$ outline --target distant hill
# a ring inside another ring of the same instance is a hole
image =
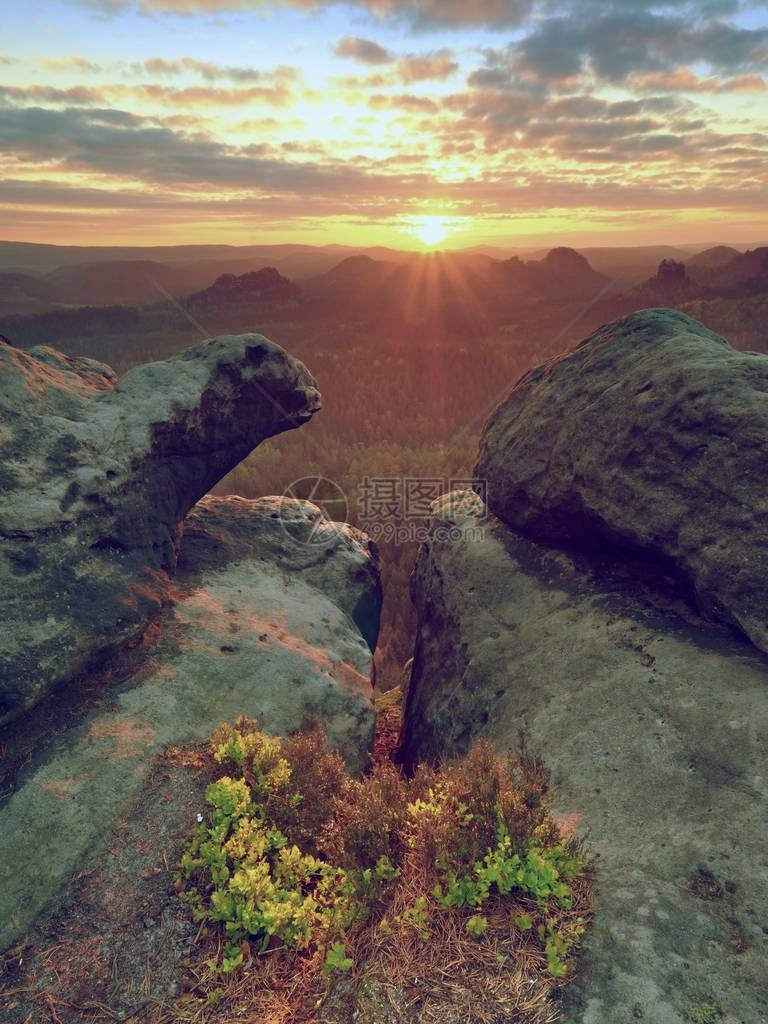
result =
[[[198,284],[195,278],[185,271],[159,262],[143,260],[84,263],[60,267],[49,273],[42,279],[48,287],[50,297],[59,303],[71,306],[80,305],[122,304],[139,305],[159,301],[163,296],[163,289],[173,295],[181,294]]]
[[[0,241],[0,269],[14,268],[28,272],[42,274],[62,266],[87,263],[146,260],[167,263],[195,263],[200,261],[245,259],[261,261],[261,265],[298,253],[317,251],[319,247],[303,244],[288,243],[277,245],[247,245],[243,246],[216,244],[156,246],[66,246],[8,241]]]
[[[32,314],[81,306],[144,305],[166,300],[164,292],[176,298],[208,286],[223,274],[241,275],[259,270],[269,263],[268,255],[262,253],[260,257],[214,259],[192,262],[166,263],[150,260],[113,260],[65,264],[43,274],[0,271],[0,315]],[[279,260],[278,270],[286,277],[310,277],[328,269],[338,262],[338,256],[322,250],[311,252],[289,252]]]
[[[119,338],[152,339],[153,351],[173,347],[193,329],[189,316],[210,333],[235,330],[263,330],[279,340],[331,332],[334,337],[377,338],[401,350],[421,343],[428,348],[499,334],[521,346],[534,344],[531,328],[558,338],[572,320],[578,332],[588,320],[602,323],[641,307],[703,303],[709,318],[733,315],[733,304],[768,295],[768,246],[744,253],[723,245],[687,256],[672,246],[595,250],[602,273],[583,252],[563,245],[526,259],[516,256],[500,259],[479,251],[407,253],[381,248],[364,252],[342,246],[320,247],[279,246],[275,264],[252,266],[253,255],[235,257],[236,247],[219,247],[224,255],[195,261],[115,260],[62,266],[44,275],[0,272],[0,331],[20,343],[58,339],[111,338],[103,343],[123,364]],[[739,322],[739,336],[751,345],[759,335],[764,306],[754,301]],[[639,282],[621,278],[620,256],[637,272],[644,265],[648,271]],[[286,263],[320,271],[298,280],[280,269]],[[174,247],[190,257],[205,247]],[[661,252],[661,259],[646,267]]]
[[[309,295],[317,299],[333,297],[334,301],[360,299],[364,296],[369,297],[372,291],[378,291],[388,283],[400,271],[402,263],[375,259],[366,254],[357,254],[346,257],[324,273],[306,281],[304,287]]]
[[[511,246],[500,246],[485,244],[471,247],[462,250],[462,252],[469,254],[484,255],[499,260],[507,259],[513,256],[519,256],[525,253],[533,253],[535,250],[524,250]]]
[[[279,245],[69,246],[0,241],[0,315],[30,314],[82,305],[145,305],[162,299],[162,289],[177,298],[208,287],[223,274],[241,276],[269,266],[307,290],[318,309],[343,298],[353,312],[372,301],[390,305],[407,291],[411,296],[410,320],[432,315],[415,296],[428,279],[432,290],[428,308],[457,308],[457,273],[465,278],[464,284],[481,302],[476,315],[496,317],[513,294],[528,291],[533,296],[562,298],[599,285],[599,274],[616,281],[616,290],[626,291],[652,278],[662,258],[685,262],[691,277],[715,287],[726,287],[725,278],[715,272],[730,265],[727,257],[741,255],[737,247],[718,245],[697,253],[687,246],[557,247],[551,250],[516,249],[483,244],[466,250],[429,253],[397,250],[382,246],[359,247],[336,244],[323,246],[289,243]],[[355,261],[325,282],[319,279],[348,260]],[[734,269],[740,283],[752,276],[747,264],[743,270]],[[577,262],[575,254],[586,259],[586,266]],[[344,284],[357,274],[356,285]]]
[[[768,247],[762,247],[743,253],[724,246],[717,246],[696,255],[687,260],[665,259],[660,262],[656,272],[642,283],[625,292],[620,300],[629,308],[658,305],[678,306],[694,302],[719,302],[745,300],[757,297],[768,297]]]
[[[355,247],[338,245],[318,246],[295,243],[269,245],[90,246],[65,246],[0,240],[0,273],[11,272],[42,276],[61,267],[87,264],[148,261],[178,268],[185,268],[206,275],[196,279],[196,286],[210,283],[223,272],[241,273],[273,265],[286,276],[301,278],[316,275],[330,268],[345,255],[365,253],[374,257],[405,259],[412,254],[382,247]]]
[[[704,250],[686,259],[685,263],[689,271],[700,269],[708,270],[725,266],[741,254],[739,250],[729,246],[719,245]]]
[[[575,293],[587,295],[608,282],[608,278],[603,274],[595,270],[588,259],[582,254],[571,248],[565,247],[558,247],[551,250],[540,260],[529,260],[524,264],[526,277],[546,295],[569,296]]]
[[[619,247],[579,247],[578,252],[586,258],[593,269],[608,276],[612,280],[616,280],[618,288],[623,289],[632,287],[644,281],[654,274],[661,260],[669,258],[684,262],[690,254],[682,248],[666,245]]]
[[[768,293],[768,246],[738,254],[726,263],[707,269],[706,273],[697,272],[710,291],[726,297],[736,297]]]
[[[478,252],[437,252],[417,255],[404,261],[381,261],[362,254],[347,257],[326,273],[303,283],[305,293],[317,315],[360,318],[377,317],[396,324],[432,325],[436,329],[473,333],[488,324],[505,320],[529,304],[549,300],[590,299],[607,280],[592,269],[586,259],[573,250],[564,247],[549,251],[542,260],[525,262],[516,257],[502,261]]]
[[[31,275],[15,272],[10,273],[0,273],[0,311],[6,314],[25,314],[39,312],[51,305],[48,286],[45,281]]]

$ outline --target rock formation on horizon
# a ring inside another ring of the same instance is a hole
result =
[[[275,267],[262,267],[261,269],[238,275],[227,273],[221,275],[208,287],[188,295],[185,301],[185,307],[196,313],[206,313],[219,308],[235,307],[257,305],[266,310],[282,305],[294,306],[301,298],[301,289],[292,281],[284,277]]]

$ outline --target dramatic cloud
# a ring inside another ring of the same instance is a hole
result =
[[[355,168],[347,169],[343,181],[336,182],[334,167],[283,161],[266,143],[232,147],[198,133],[191,135],[171,129],[158,119],[142,118],[125,111],[72,108],[57,112],[36,107],[20,110],[0,107],[0,132],[6,154],[75,171],[91,171],[149,183],[201,188],[228,187],[255,189],[263,187],[282,192],[308,192],[321,186],[325,193],[339,194],[349,187],[350,180],[357,180],[357,190],[365,189],[365,173]]]
[[[340,207],[338,194],[319,188],[299,203],[289,189],[279,194],[272,189],[263,195],[256,191],[224,198],[160,188],[151,190],[94,188],[66,185],[52,179],[42,179],[33,184],[26,181],[9,179],[0,182],[0,204],[22,204],[29,207],[55,206],[70,209],[69,216],[76,217],[79,210],[165,210],[170,218],[227,212],[233,215],[262,214],[280,218],[329,216],[356,212],[353,204]],[[749,208],[762,202],[761,192],[754,184],[742,181],[730,187],[704,186],[698,196],[687,189],[666,185],[658,189],[638,182],[568,182],[554,178],[539,185],[525,182],[516,183],[513,190],[516,212],[556,206],[589,206],[598,201],[607,211],[696,209],[703,203],[713,206],[728,204]],[[382,175],[369,177],[363,197],[358,195],[360,180],[354,170],[341,166],[332,168],[323,180],[328,182],[337,177],[339,190],[363,199],[368,210],[384,217],[396,217],[402,212],[403,202],[396,179]],[[440,194],[457,203],[482,204],[487,210],[510,214],[510,186],[496,182],[478,182],[444,187]],[[428,180],[413,176],[413,196],[417,199],[434,193]]]
[[[365,64],[379,65],[392,63],[395,59],[394,55],[388,50],[374,41],[358,37],[344,37],[338,43],[335,49],[336,56],[353,59]]]
[[[694,217],[676,211],[717,211],[721,224],[732,210],[751,208],[745,222],[758,224],[768,190],[768,142],[763,99],[768,87],[768,18],[754,5],[732,0],[481,0],[338,0],[88,0],[46,0],[53,12],[70,14],[84,43],[81,55],[33,43],[33,28],[19,16],[5,45],[8,54],[42,53],[46,56],[0,58],[0,194],[4,223],[17,207],[42,218],[46,203],[54,220],[70,205],[92,224],[122,209],[126,225],[137,208],[155,211],[168,223],[197,223],[207,232],[210,218],[226,217],[242,232],[249,216],[307,224],[313,216],[370,222],[433,210],[479,219],[508,217],[611,217],[626,210],[672,211],[668,223],[691,224]],[[147,15],[137,35],[135,18],[107,18],[130,9]],[[151,22],[153,12],[186,14],[180,20]],[[164,50],[149,48],[157,30],[168,40]],[[114,55],[114,35],[125,29],[119,60]],[[234,10],[253,15],[208,16]]]
[[[585,19],[583,9],[572,16],[561,16],[544,19],[524,38],[501,51],[489,51],[486,56],[486,67],[475,73],[473,81],[476,85],[502,87],[513,85],[522,76],[531,74],[550,82],[570,79],[587,71],[601,79],[613,82],[625,81],[632,73],[673,70],[680,65],[702,63],[714,70],[728,72],[758,72],[765,67],[768,56],[768,28],[745,29],[720,21],[703,21],[657,13],[640,8],[623,10],[607,8],[607,12]]]

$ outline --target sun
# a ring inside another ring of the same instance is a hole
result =
[[[410,231],[419,238],[425,246],[431,247],[442,242],[451,231],[451,226],[446,218],[435,215],[424,215],[411,218],[409,223]]]

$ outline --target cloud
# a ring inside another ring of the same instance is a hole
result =
[[[642,91],[701,92],[706,93],[730,93],[737,92],[756,93],[768,90],[768,84],[762,76],[755,74],[728,76],[715,76],[703,77],[696,74],[690,67],[680,67],[673,70],[638,74],[632,76],[631,83],[633,88]]]
[[[570,8],[559,4],[554,13],[531,22],[529,31],[505,47],[485,50],[483,64],[468,75],[469,88],[519,93],[536,85],[561,92],[574,90],[581,83],[590,83],[594,89],[605,83],[617,85],[632,81],[659,82],[659,88],[719,91],[716,75],[730,79],[737,89],[761,91],[758,79],[768,63],[768,27],[742,28],[723,19],[734,8],[730,0],[695,5],[683,0],[670,0],[662,6],[646,0],[612,0],[596,3],[585,0]]]
[[[473,25],[483,25],[499,28],[506,28],[521,25],[534,7],[533,0],[446,0],[418,0],[410,3],[397,0],[358,0],[360,6],[367,7],[379,16],[396,15],[407,19],[417,27],[424,28],[440,26],[453,27],[465,27]]]
[[[143,70],[150,74],[168,76],[180,75],[186,71],[198,74],[206,81],[211,82],[224,79],[239,83],[274,81],[284,84],[297,80],[299,76],[298,69],[282,65],[268,71],[248,67],[224,65],[185,57],[175,60],[168,60],[158,56],[133,65],[134,70]]]
[[[167,105],[193,108],[198,105],[226,107],[235,107],[258,102],[269,104],[274,107],[287,107],[294,101],[294,92],[286,86],[254,86],[243,88],[224,88],[205,86],[193,86],[181,88],[170,87],[157,83],[150,83],[130,87],[124,91],[136,97]]]
[[[105,94],[102,89],[78,86],[64,89],[40,85],[32,85],[27,87],[0,86],[0,104],[12,104],[17,105],[33,103],[48,103],[68,106],[75,104],[82,106],[91,106],[105,102]]]
[[[353,179],[363,183],[366,174],[357,168],[347,168],[338,183],[334,177],[340,161],[329,165],[289,162],[282,159],[266,144],[254,144],[238,147],[224,144],[199,132],[192,134],[173,129],[159,119],[138,116],[125,111],[73,108],[57,111],[36,107],[21,109],[0,106],[0,136],[4,141],[4,154],[39,164],[55,163],[57,170],[88,171],[149,184],[173,184],[180,187],[214,188],[224,192],[229,188],[257,189],[263,187],[280,192],[300,191],[306,193],[316,187],[335,194],[343,193]]]
[[[335,51],[340,54],[342,45],[344,50],[343,56],[351,56],[369,64],[394,65],[390,71],[363,76],[344,76],[336,80],[344,88],[352,89],[382,88],[388,85],[406,84],[410,85],[418,82],[444,80],[455,74],[459,69],[459,64],[454,60],[452,51],[445,48],[423,54],[411,53],[399,58],[376,43],[368,40],[347,37],[340,42]]]
[[[365,64],[379,65],[392,63],[395,59],[394,55],[388,50],[374,41],[358,37],[347,37],[341,39],[335,48],[336,56],[353,59]]]
[[[509,47],[505,54],[493,54],[491,69],[505,69],[509,75],[530,73],[547,80],[563,79],[588,71],[598,78],[613,82],[625,81],[632,73],[672,70],[682,64],[703,63],[715,70],[731,72],[758,71],[764,66],[768,49],[768,28],[746,29],[720,21],[703,21],[653,12],[641,8],[622,10],[608,7],[607,12],[589,19],[583,10],[571,17],[554,17],[543,20],[527,37]]]
[[[278,223],[322,217],[362,216],[367,224],[371,217],[399,218],[411,203],[415,209],[426,197],[452,203],[457,210],[482,208],[485,213],[511,217],[510,210],[525,215],[548,209],[589,208],[632,216],[633,211],[723,209],[756,211],[763,207],[763,190],[743,173],[756,166],[751,158],[733,159],[733,180],[726,184],[703,184],[695,190],[675,185],[628,181],[567,181],[554,176],[534,182],[466,182],[435,188],[434,182],[418,176],[411,177],[405,193],[402,179],[394,175],[370,175],[364,180],[350,167],[336,167],[321,180],[334,188],[322,189],[316,177],[306,194],[289,189],[260,192],[257,188],[227,196],[179,191],[163,186],[152,189],[128,188],[93,188],[71,185],[44,178],[34,182],[10,179],[0,181],[0,206],[4,206],[4,219],[25,217],[29,211],[42,210],[41,224],[51,223],[52,215],[45,207],[55,207],[65,219],[74,221],[89,210],[106,211],[112,219],[121,210],[133,217],[141,211],[172,224],[193,220],[230,217],[237,223],[245,216],[257,216]]]
[[[535,0],[428,0],[347,0],[348,6],[365,10],[382,19],[393,18],[404,21],[416,28],[448,27],[459,28],[475,25],[484,25],[497,28],[507,28],[521,24],[532,10]],[[186,15],[201,13],[215,14],[230,11],[263,10],[265,0],[74,0],[82,5],[112,13],[129,8],[137,8],[146,14],[171,13]],[[285,7],[313,12],[329,5],[323,0],[271,0],[272,7]]]
[[[372,110],[389,109],[396,109],[412,113],[437,113],[440,109],[438,104],[430,98],[411,94],[402,94],[394,95],[377,93],[368,98],[368,104]]]
[[[164,58],[157,57],[150,58],[139,64],[133,64],[134,70],[139,71],[144,70],[151,74],[170,75],[176,75],[181,73],[183,69],[181,61],[177,60],[168,60]]]
[[[422,56],[410,55],[398,61],[397,72],[401,80],[406,84],[427,80],[443,80],[454,74],[459,68],[458,63],[452,59],[452,54],[447,49]]]
[[[675,182],[688,182],[691,188],[700,188],[702,176],[711,182],[721,181],[720,162],[724,151],[735,147],[743,151],[739,155],[746,158],[762,156],[768,165],[768,137],[739,128],[737,132],[719,123],[712,111],[699,109],[689,98],[673,95],[653,95],[613,101],[588,91],[567,95],[476,88],[464,93],[456,93],[441,100],[443,117],[433,120],[431,133],[450,151],[453,143],[466,148],[471,142],[477,157],[472,164],[483,168],[483,177],[513,181],[521,176],[533,182],[559,172],[565,179],[590,175],[594,165],[602,165],[601,180],[623,181],[640,174],[661,191],[671,172]]]
[[[333,88],[346,91],[355,92],[360,90],[381,89],[394,84],[395,78],[391,73],[378,73],[367,75],[349,75],[334,77],[329,81]]]
[[[48,70],[57,71],[75,71],[79,73],[97,73],[103,71],[103,66],[97,63],[87,60],[81,56],[73,55],[65,58],[59,59],[52,58],[39,60],[40,66]]]
[[[434,48],[431,36],[419,47],[411,28],[439,10],[444,24],[460,25],[459,5],[369,0],[363,5],[377,17],[397,17],[405,41],[388,49],[371,38],[334,35],[327,47],[358,63],[345,68],[360,75],[328,80],[307,90],[296,67],[261,68],[227,63],[223,47],[213,53],[218,60],[155,56],[131,65],[132,53],[115,65],[115,82],[90,89],[86,58],[64,58],[50,71],[83,71],[82,84],[61,90],[47,84],[0,88],[0,166],[16,185],[0,185],[0,203],[78,209],[158,209],[170,224],[175,208],[180,218],[253,215],[305,220],[314,216],[395,217],[431,200],[479,214],[584,207],[594,210],[735,208],[765,193],[768,139],[754,128],[764,121],[756,107],[767,87],[758,65],[768,32],[723,22],[729,0],[715,0],[707,6],[721,14],[701,17],[704,6],[676,0],[652,8],[648,0],[578,0],[538,0],[537,16],[515,33],[497,33],[498,47],[484,51]],[[725,118],[723,101],[703,106],[710,94],[740,93],[737,118]],[[489,17],[494,5],[465,3],[462,17]],[[204,0],[142,0],[180,6]],[[465,86],[458,75],[469,59],[471,63]],[[80,192],[63,184],[74,175]]]
[[[239,88],[225,88],[209,86],[176,87],[154,82],[134,85],[107,85],[97,88],[80,86],[62,89],[48,86],[36,85],[23,87],[0,86],[0,103],[18,106],[33,104],[49,104],[55,106],[66,106],[99,107],[116,98],[148,101],[174,107],[182,107],[190,111],[199,106],[211,106],[235,108],[250,104],[263,103],[275,108],[284,108],[292,104],[295,95],[288,85],[283,84],[251,86]]]

